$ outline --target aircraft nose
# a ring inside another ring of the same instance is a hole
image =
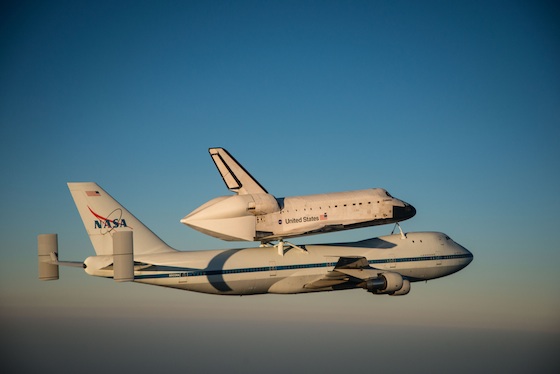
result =
[[[403,201],[404,205],[403,207],[398,206],[394,206],[393,209],[393,218],[399,221],[401,221],[414,217],[416,213],[416,209],[411,205]]]
[[[472,262],[474,258],[474,255],[468,250],[464,247],[461,246],[462,248],[465,252],[466,258],[466,262],[465,266],[466,266]]]
[[[455,243],[458,247],[458,251],[456,250],[461,256],[460,256],[462,259],[461,264],[461,268],[463,268],[467,266],[473,261],[474,257],[474,255],[467,249],[463,246],[455,242]]]

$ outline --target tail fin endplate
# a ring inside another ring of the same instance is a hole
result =
[[[176,252],[170,247],[99,186],[91,181],[82,183],[68,183],[68,186],[85,227],[97,255],[113,255],[113,241],[112,236],[116,232],[133,230],[134,234],[134,254],[147,254],[169,252]]]
[[[58,254],[58,238],[57,234],[42,234],[38,236],[38,274],[40,280],[59,280],[59,268],[57,264],[53,264],[51,254],[57,258]]]

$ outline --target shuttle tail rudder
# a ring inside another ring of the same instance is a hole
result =
[[[209,152],[228,189],[240,195],[251,194],[264,194],[268,193],[265,188],[260,185],[243,167],[234,157],[230,155],[228,151],[222,148],[210,148]]]
[[[98,185],[92,182],[68,183],[68,186],[92,244],[97,255],[113,255],[113,233],[121,231],[133,231],[134,239],[134,254],[147,254],[169,252],[176,251],[164,242]]]

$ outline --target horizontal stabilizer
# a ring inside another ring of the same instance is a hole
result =
[[[58,261],[58,239],[57,234],[42,234],[38,236],[38,252],[39,280],[59,280],[59,266],[63,266],[84,268],[84,263],[76,261]]]

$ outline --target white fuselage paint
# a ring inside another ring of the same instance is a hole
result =
[[[330,232],[397,222],[413,217],[416,212],[412,206],[388,194],[386,190],[379,188],[363,190],[288,197],[277,199],[269,194],[250,194],[218,197],[201,206],[182,219],[181,222],[203,233],[225,240],[233,241],[238,240],[270,242],[269,241],[325,232]]]
[[[439,278],[459,271],[472,261],[472,254],[444,234],[433,232],[408,233],[405,238],[400,235],[391,235],[352,243],[308,245],[302,246],[305,251],[293,247],[288,249],[284,256],[279,256],[276,248],[270,247],[135,255],[134,260],[147,265],[135,267],[135,282],[155,285],[211,294],[234,295],[244,295],[270,293],[289,294],[355,288],[357,284],[348,284],[343,287],[306,288],[305,286],[324,277],[333,270],[339,258],[356,256],[365,257],[371,267],[400,274],[411,282]],[[93,256],[86,260],[86,272],[91,275],[105,277],[113,277],[113,272],[110,268],[100,269],[111,263],[110,256]]]

